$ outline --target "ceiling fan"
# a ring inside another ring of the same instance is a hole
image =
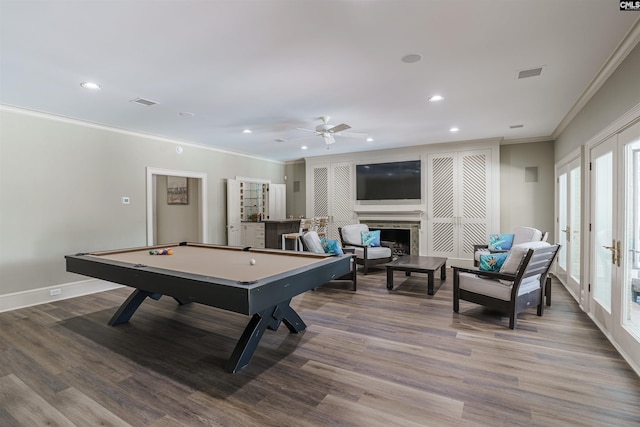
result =
[[[352,127],[344,123],[339,124],[334,126],[328,123],[331,117],[327,116],[322,116],[318,119],[322,121],[322,124],[317,125],[314,130],[310,129],[298,128],[296,129],[308,132],[313,132],[314,134],[322,137],[327,145],[335,143],[336,141],[334,136],[357,138],[366,139],[367,134],[362,133],[342,132],[349,129]]]

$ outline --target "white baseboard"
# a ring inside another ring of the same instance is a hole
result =
[[[104,291],[118,288],[123,286],[116,284],[96,279],[90,279],[81,281],[30,290],[8,294],[0,295],[0,312],[8,311],[50,302],[62,300]]]

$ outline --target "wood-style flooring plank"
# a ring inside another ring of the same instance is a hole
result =
[[[382,267],[365,276],[359,273],[357,293],[339,284],[329,284],[294,298],[292,304],[309,327],[301,334],[290,334],[285,327],[266,331],[248,368],[233,375],[223,369],[249,317],[197,304],[178,306],[172,298],[145,301],[128,324],[111,327],[106,322],[132,291],[127,287],[0,314],[0,426],[14,427],[46,425],[166,427],[171,426],[476,426],[640,426],[640,379],[560,284],[553,284],[553,305],[539,318],[533,309],[519,315],[517,330],[509,330],[507,316],[463,301],[459,313],[452,312],[452,274],[445,282],[436,281],[436,295],[426,295],[426,276],[397,274],[393,291],[386,290],[386,271]]]

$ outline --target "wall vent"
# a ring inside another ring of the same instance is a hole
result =
[[[538,67],[540,68],[526,69],[528,70],[522,70],[518,72],[518,79],[522,79],[531,77],[540,76],[542,71],[542,67]]]
[[[147,107],[150,106],[157,104],[157,102],[147,99],[139,97],[130,101],[131,102],[136,103],[140,105],[147,106]]]

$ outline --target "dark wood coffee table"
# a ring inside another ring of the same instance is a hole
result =
[[[429,295],[434,295],[434,272],[440,267],[440,279],[446,280],[446,264],[447,258],[409,255],[405,255],[391,262],[386,264],[387,274],[387,289],[393,289],[393,274],[394,270],[405,271],[408,277],[413,272],[426,273],[428,278],[428,283],[427,290]]]

